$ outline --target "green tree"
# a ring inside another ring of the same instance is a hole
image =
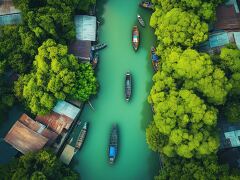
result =
[[[182,180],[203,180],[207,179],[211,180],[224,179],[233,179],[231,180],[238,179],[240,177],[238,173],[232,173],[231,175],[227,165],[219,165],[217,160],[217,156],[216,155],[212,155],[210,156],[205,156],[204,158],[200,159],[194,158],[190,159],[178,158],[170,158],[164,157],[164,164],[163,168],[159,172],[159,176],[155,176],[155,180],[177,179]]]
[[[235,100],[233,99],[229,99],[229,100],[225,106],[224,111],[224,113],[226,117],[229,122],[235,123],[240,121],[240,103],[238,99],[240,98],[238,96]]]
[[[178,8],[174,8],[168,12],[164,15],[157,18],[157,24],[156,28],[155,33],[159,41],[160,41],[166,46],[173,45],[178,46],[176,45],[181,45],[185,47],[191,47],[197,44],[206,40],[207,38],[208,27],[206,23],[201,22],[198,16],[191,13],[185,12]],[[150,22],[150,24],[154,24],[154,22]],[[156,22],[156,19],[152,19],[155,20]]]
[[[58,98],[63,100],[68,98],[72,99],[77,99],[82,101],[86,101],[89,97],[91,95],[96,93],[97,87],[96,79],[90,64],[88,63],[84,64],[80,64],[74,56],[68,54],[67,46],[61,45],[50,39],[41,45],[38,50],[38,54],[35,59],[34,64],[34,69],[31,73],[21,76],[15,84],[15,93],[19,100],[25,102],[32,112],[36,114],[45,114],[51,111]]]
[[[14,159],[11,163],[4,165],[0,165],[1,178],[5,180],[6,179],[23,180],[27,179],[36,180],[57,179],[62,180],[66,179],[77,180],[80,176],[75,172],[64,166],[51,151],[43,150],[36,153],[29,153],[22,156],[18,159]]]

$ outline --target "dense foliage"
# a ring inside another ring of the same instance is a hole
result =
[[[77,59],[73,55],[69,55],[67,46],[62,45],[57,43],[53,40],[49,39],[40,46],[38,50],[38,54],[35,59],[34,64],[34,70],[29,74],[22,75],[19,79],[15,84],[15,90],[17,97],[21,100],[25,101],[27,105],[33,113],[40,114],[46,114],[52,109],[55,104],[57,99],[61,99],[63,100],[67,98],[73,99],[77,99],[82,101],[86,101],[90,95],[96,93],[96,80],[94,76],[93,71],[89,63],[79,64]]]
[[[165,160],[164,167],[160,172],[159,176],[155,177],[155,180],[177,179],[181,180],[200,179],[215,180],[219,179],[223,180],[227,179],[236,180],[240,178],[240,174],[239,173],[235,173],[229,174],[229,170],[227,166],[221,165],[219,165],[217,161],[217,157],[213,155],[203,158],[203,160],[194,158],[190,159],[173,158],[169,158],[165,157]]]
[[[8,164],[0,166],[1,179],[6,180],[12,179],[17,180],[25,180],[29,179],[34,180],[56,180],[54,179],[63,180],[75,180],[79,179],[79,175],[75,172],[64,166],[57,158],[54,154],[48,151],[44,150],[41,151],[36,153],[29,153],[24,155],[19,158],[14,160]]]
[[[31,109],[34,114],[46,114],[52,109],[57,99],[64,99],[68,98],[85,101],[89,98],[89,96],[96,93],[96,80],[93,72],[89,64],[80,64],[74,56],[68,54],[67,44],[75,38],[75,29],[73,20],[73,16],[76,12],[88,10],[90,5],[95,3],[95,0],[75,0],[71,1],[65,0],[61,1],[57,0],[45,0],[41,1],[29,0],[14,0],[14,5],[22,11],[23,22],[19,25],[4,26],[0,28],[0,76],[5,78],[1,78],[0,87],[0,97],[1,101],[0,112],[8,106],[12,105],[14,100],[12,83],[7,86],[5,82],[8,78],[6,74],[11,73],[15,73],[19,78],[15,85],[14,91],[18,99]]]
[[[151,149],[159,153],[163,163],[163,167],[160,171],[160,175],[154,178],[159,179],[238,179],[239,175],[235,174],[231,174],[227,166],[218,165],[216,154],[220,144],[218,131],[216,127],[218,118],[218,109],[223,110],[225,115],[229,121],[238,121],[240,116],[240,105],[239,101],[240,83],[240,51],[234,46],[230,45],[222,49],[221,54],[213,57],[205,53],[200,53],[195,49],[199,43],[204,42],[208,37],[208,23],[215,19],[215,7],[223,1],[197,0],[151,0],[155,5],[155,10],[151,17],[150,24],[155,29],[155,33],[157,37],[157,53],[160,57],[159,71],[153,77],[153,85],[148,100],[151,104],[154,113],[153,120],[146,130],[146,139]],[[237,99],[233,103],[232,99]]]

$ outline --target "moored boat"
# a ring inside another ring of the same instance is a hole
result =
[[[149,1],[142,1],[139,5],[144,8],[150,9],[153,10],[154,9],[154,5]]]
[[[153,68],[155,72],[158,70],[159,62],[159,58],[156,53],[156,50],[153,46],[151,49],[151,57]]]
[[[127,72],[125,76],[125,98],[127,102],[130,100],[132,91],[132,80],[131,73],[129,72]]]
[[[76,150],[79,150],[82,146],[86,137],[87,132],[88,128],[88,124],[89,123],[85,122],[83,128],[81,130],[75,146]]]
[[[94,57],[91,62],[93,70],[94,69],[95,69],[98,63],[99,59],[99,54],[96,52],[94,55]]]
[[[145,23],[141,16],[138,14],[137,17],[140,24],[144,27],[145,27]]]
[[[134,26],[132,32],[132,44],[135,51],[137,51],[139,46],[140,40],[140,34],[137,26]]]
[[[91,50],[94,51],[100,50],[105,48],[106,46],[107,48],[107,44],[101,43],[102,44],[98,44],[94,46],[92,46]]]
[[[109,163],[112,164],[115,162],[118,152],[118,128],[116,124],[115,123],[112,127],[112,128],[110,136],[109,148],[108,151]]]

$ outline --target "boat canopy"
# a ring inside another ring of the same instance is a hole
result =
[[[115,157],[116,155],[116,151],[115,147],[110,146],[110,152],[109,153],[110,157]]]
[[[152,60],[154,61],[158,61],[159,59],[159,58],[156,54],[152,54]]]
[[[133,42],[138,42],[138,36],[134,34],[133,38]]]

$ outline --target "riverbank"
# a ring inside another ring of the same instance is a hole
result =
[[[71,165],[76,170],[80,173],[83,180],[107,179],[124,179],[128,180],[137,179],[152,179],[158,172],[158,155],[154,153],[148,148],[145,138],[145,129],[152,117],[151,109],[147,101],[147,97],[152,84],[151,79],[153,72],[150,57],[150,49],[155,39],[153,31],[148,24],[151,13],[150,11],[140,8],[137,0],[132,1],[100,0],[97,5],[98,11],[97,13],[101,24],[99,31],[99,38],[100,42],[108,43],[108,47],[100,52],[100,62],[96,71],[100,86],[98,95],[91,100],[95,110],[94,112],[87,103],[80,117],[82,122],[89,121],[89,130],[83,147],[75,156]],[[119,127],[120,135],[119,153],[115,163],[112,167],[108,163],[107,150],[112,123],[117,123]],[[126,103],[124,96],[124,79],[126,71],[131,71],[133,78],[133,95],[130,102]],[[140,34],[141,42],[138,52],[134,52],[131,43],[131,30],[134,25],[139,25],[141,36]],[[137,18],[138,13],[142,16],[146,23],[146,27],[142,28],[138,23]],[[74,134],[78,135],[79,127]]]

